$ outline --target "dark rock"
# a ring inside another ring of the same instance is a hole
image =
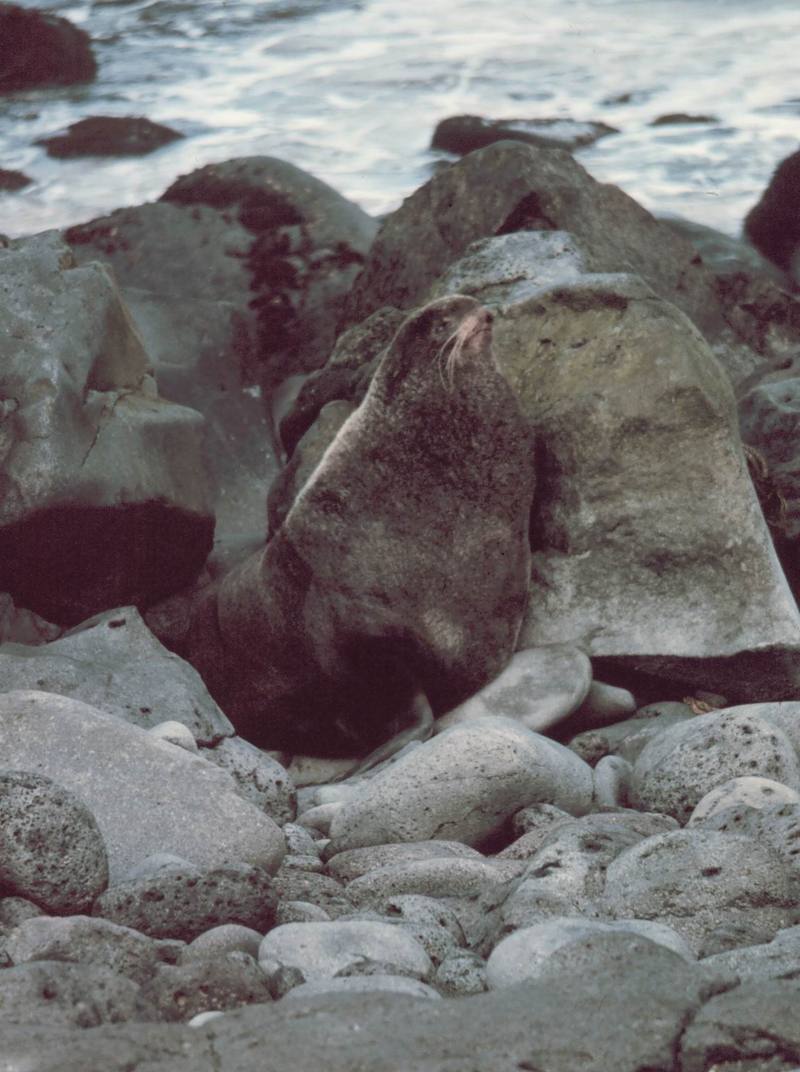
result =
[[[9,339],[0,364],[0,392],[4,449],[0,480],[0,585],[18,604],[60,624],[73,625],[101,610],[127,603],[145,603],[187,585],[199,570],[211,546],[213,524],[200,452],[201,415],[160,399],[150,375],[148,358],[112,279],[98,263],[78,268],[69,249],[51,232],[0,249],[4,288],[0,304],[0,326]]]
[[[0,6],[0,93],[40,86],[73,84],[94,79],[97,68],[91,47],[89,36],[62,17],[3,2]]]
[[[286,162],[268,157],[251,157],[207,166],[177,180],[162,196],[163,201],[186,206],[206,205],[233,215],[252,237],[245,259],[251,293],[250,305],[258,319],[261,356],[268,385],[274,385],[289,374],[319,367],[331,352],[342,304],[370,246],[376,227],[375,222],[355,205],[321,181]]]
[[[748,214],[744,224],[745,233],[758,250],[782,269],[793,276],[796,282],[800,282],[800,266],[796,260],[800,243],[800,150],[786,158],[779,164],[760,200]]]
[[[575,149],[591,144],[600,138],[619,131],[603,123],[578,121],[567,118],[521,119],[506,119],[492,120],[472,115],[461,115],[446,118],[438,123],[432,139],[432,147],[461,155],[480,149],[501,140],[515,140],[543,148]]]
[[[63,630],[25,608],[17,608],[11,596],[6,593],[0,593],[0,644],[12,643],[30,646],[37,646],[57,639]]]
[[[0,192],[13,192],[23,188],[31,183],[33,180],[22,172],[0,168]]]
[[[94,902],[93,914],[134,929],[155,938],[175,938],[189,942],[205,931],[222,924],[235,923],[250,927],[263,933],[271,927],[274,920],[276,899],[269,873],[262,868],[239,864],[202,872],[191,870],[166,872],[149,879],[139,879],[121,883],[110,888]]]
[[[661,115],[651,121],[650,126],[656,126],[695,124],[706,124],[719,122],[718,118],[712,115],[679,113],[669,113]]]
[[[51,157],[66,158],[91,155],[110,156],[145,155],[174,140],[184,137],[180,133],[144,117],[89,116],[69,126],[65,132],[39,139],[35,144],[44,146]]]
[[[420,301],[436,278],[477,239],[523,230],[563,230],[573,234],[586,254],[588,271],[636,271],[656,293],[679,306],[704,331],[717,334],[723,325],[714,280],[689,242],[672,233],[617,187],[596,182],[568,153],[505,141],[472,153],[415,192],[399,209],[384,220],[366,264],[347,302],[348,321],[360,321],[384,304],[408,309]]]
[[[3,1038],[9,1024],[25,1024],[29,1033],[43,1023],[53,1026],[64,1025],[87,1028],[103,1024],[156,1019],[153,1008],[142,996],[139,986],[130,979],[98,966],[50,961],[36,961],[0,971],[0,1028]]]
[[[159,1019],[166,1021],[187,1021],[200,1012],[233,1009],[244,1005],[271,1002],[272,998],[267,977],[253,957],[243,952],[225,952],[212,959],[172,966],[163,966],[143,987],[143,995],[157,1011]]]
[[[76,796],[48,778],[18,770],[0,770],[0,895],[21,897],[54,914],[78,913],[88,908],[108,884],[108,858],[103,837],[92,813]]]

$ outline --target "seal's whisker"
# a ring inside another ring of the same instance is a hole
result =
[[[438,353],[438,367],[441,381],[446,390],[450,391],[454,390],[455,370],[461,358],[465,345],[476,332],[478,327],[474,317],[467,317],[443,344]]]

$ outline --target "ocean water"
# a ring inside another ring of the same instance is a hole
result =
[[[268,154],[284,158],[324,179],[372,213],[386,213],[429,177],[440,154],[429,151],[430,137],[437,120],[462,111],[497,118],[569,117],[605,121],[621,131],[575,154],[596,178],[617,183],[657,214],[677,214],[735,234],[778,162],[800,146],[800,4],[792,0],[121,0],[22,1],[23,5],[64,15],[93,35],[99,78],[92,85],[0,96],[0,167],[25,170],[36,182],[21,193],[0,197],[0,232],[17,235],[82,221],[121,206],[156,198],[176,176],[206,163],[243,155]],[[34,141],[90,114],[147,116],[185,133],[185,139],[142,158],[51,160]],[[654,127],[651,120],[673,112],[710,115],[712,122]]]

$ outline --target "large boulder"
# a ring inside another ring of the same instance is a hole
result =
[[[0,249],[0,269],[4,282],[0,303],[0,326],[4,340],[0,353],[0,586],[19,604],[61,624],[74,624],[102,609],[126,603],[147,603],[187,585],[199,570],[211,546],[213,523],[201,455],[202,418],[194,411],[163,401],[156,391],[143,345],[108,273],[97,263],[78,268],[68,247],[54,234],[47,233]]]
[[[419,302],[436,278],[477,239],[523,230],[560,230],[574,233],[585,251],[589,269],[596,271],[635,271],[660,295],[678,305],[703,330],[715,335],[723,326],[713,278],[690,243],[661,223],[617,187],[596,182],[566,151],[538,148],[505,140],[473,153],[425,184],[384,220],[366,264],[348,300],[348,319],[357,322],[383,304],[407,309]]]
[[[202,593],[192,607],[177,599],[153,610],[147,621],[166,644],[193,662],[240,733],[260,745],[318,752],[325,747],[353,752],[390,736],[394,720],[407,718],[422,692],[435,712],[448,710],[497,674],[512,655],[525,603],[529,556],[527,532],[533,482],[531,442],[515,400],[489,356],[489,318],[477,303],[463,296],[433,303],[406,321],[385,356],[362,405],[344,424],[269,545]]]
[[[744,228],[746,235],[761,253],[800,283],[800,150],[786,158],[777,166],[763,195],[746,217]]]
[[[0,753],[7,768],[34,771],[53,780],[77,797],[93,813],[106,844],[111,885],[120,882],[133,868],[155,853],[170,853],[205,869],[243,862],[264,867],[273,874],[284,855],[284,838],[276,823],[240,797],[231,778],[216,766],[171,745],[161,743],[140,729],[77,700],[40,692],[19,691],[0,694]]]
[[[135,607],[124,607],[96,616],[52,643],[35,646],[11,643],[0,645],[0,676],[4,691],[31,689],[72,697],[144,728],[151,728],[167,720],[174,720],[188,727],[194,738],[204,743],[210,743],[233,733],[233,727],[210,696],[196,670],[163,647],[148,629]]]
[[[95,76],[97,68],[88,34],[62,17],[9,3],[0,3],[0,93],[41,86],[70,84],[91,81]]]

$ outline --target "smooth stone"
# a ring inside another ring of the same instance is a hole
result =
[[[694,717],[688,707],[682,704],[669,705],[680,710],[669,710],[657,715],[642,715],[642,711],[637,712],[637,716],[606,727],[597,727],[578,734],[570,740],[569,747],[588,762],[595,763],[608,754],[618,755],[633,765],[648,742],[660,734],[668,727],[685,722]]]
[[[320,855],[318,846],[308,829],[295,822],[288,822],[283,824],[282,829],[286,842],[287,854]]]
[[[733,777],[757,775],[781,782],[793,789],[800,790],[800,761],[788,738],[779,728],[752,714],[725,710],[703,715],[682,724],[673,726],[648,743],[636,760],[630,790],[631,802],[638,808],[666,812],[684,823],[704,795]]]
[[[331,920],[333,916],[324,908],[318,904],[299,900],[281,900],[278,904],[275,919],[275,926],[291,923],[324,922]]]
[[[298,789],[308,786],[313,786],[333,782],[348,775],[361,763],[357,758],[351,757],[340,758],[336,757],[330,758],[299,754],[294,754],[288,767],[290,776]]]
[[[443,858],[484,860],[483,856],[476,850],[458,841],[433,840],[410,843],[398,843],[369,846],[340,852],[327,856],[328,870],[332,876],[346,883],[383,867]]]
[[[165,751],[141,729],[78,701],[42,692],[13,692],[0,695],[0,751],[6,764],[21,769],[32,767],[74,793],[94,815],[108,849],[110,881],[114,884],[153,852],[174,853],[205,869],[240,861],[265,867],[270,872],[277,870],[286,848],[279,826],[239,796],[230,777],[206,761],[175,747]]]
[[[620,756],[604,756],[599,760],[594,769],[594,797],[596,805],[613,806],[623,806],[627,803],[630,783],[632,775],[632,765]]]
[[[370,961],[394,966],[404,974],[424,980],[430,980],[434,970],[430,959],[418,942],[400,928],[388,923],[368,921],[334,921],[315,923],[293,923],[274,928],[262,940],[259,953],[260,962],[276,962],[282,966],[299,969],[307,983],[331,979],[361,962]]]
[[[401,994],[414,998],[439,1000],[441,996],[437,990],[422,981],[402,976],[377,973],[367,976],[357,976],[302,983],[288,992],[282,1000],[287,1003],[321,995],[347,993],[369,993],[384,992]]]
[[[415,749],[367,783],[354,798],[343,803],[331,822],[330,835],[337,851],[396,841],[417,841],[441,837],[477,846],[518,809],[537,800],[553,803],[579,814],[590,810],[593,790],[591,769],[568,749],[507,719],[485,718],[453,727]]]
[[[176,951],[172,943],[159,941],[148,937],[134,929],[95,917],[76,915],[67,917],[38,917],[22,921],[7,939],[6,948],[15,964],[44,960],[73,962],[100,967],[129,978],[140,984],[150,978],[158,968],[174,959]]]
[[[556,824],[565,821],[570,821],[574,818],[569,812],[550,804],[543,803],[529,805],[515,813],[512,819],[512,830],[516,836],[537,831],[545,832]]]
[[[130,881],[155,878],[162,875],[179,872],[198,875],[202,872],[198,866],[182,857],[169,853],[155,853],[140,861],[129,870],[123,877],[123,881]]]
[[[458,997],[482,993],[488,989],[486,974],[486,961],[476,953],[463,949],[455,949],[444,959],[437,969],[434,982],[444,997]]]
[[[631,716],[636,710],[636,699],[629,690],[615,686],[596,680],[592,680],[587,695],[573,716],[587,726],[603,726],[619,722]]]
[[[263,933],[253,928],[237,924],[222,924],[204,931],[188,944],[181,957],[181,963],[197,960],[203,960],[231,952],[243,952],[257,959],[258,949]]]
[[[747,835],[765,845],[770,845],[778,852],[785,863],[796,872],[800,872],[800,802],[787,802],[758,807],[743,804],[730,807],[710,816],[694,828],[716,830],[721,832]]]
[[[634,934],[668,948],[690,962],[695,958],[686,941],[669,926],[648,920],[629,919],[610,923],[592,919],[564,917],[521,929],[506,937],[495,948],[487,960],[486,975],[489,988],[495,989],[542,977],[545,962],[558,950],[580,939],[612,933]]]
[[[553,645],[548,647],[530,648],[516,653],[503,671],[492,681],[469,699],[437,720],[435,726],[437,732],[456,724],[487,716],[501,716],[517,721],[532,731],[541,732],[570,715],[582,703],[590,687],[592,670],[588,657],[581,650],[563,645]]]
[[[241,737],[224,737],[215,747],[204,750],[203,757],[214,763],[230,774],[243,798],[253,804],[280,825],[294,819],[297,811],[296,792],[291,776],[284,766]]]
[[[800,756],[800,701],[789,700],[783,702],[748,704],[725,707],[726,714],[747,715],[761,719],[781,730],[787,737],[796,751]]]
[[[342,800],[317,805],[302,811],[297,815],[296,820],[298,824],[312,831],[316,831],[325,835],[329,834],[334,820],[346,802]]]
[[[762,944],[749,944],[740,948],[735,948],[706,957],[703,962],[709,968],[721,971],[729,971],[739,976],[743,983],[796,977],[798,962],[800,958],[800,925],[779,930],[770,941]]]
[[[196,740],[189,729],[181,723],[174,720],[168,720],[150,728],[147,732],[153,739],[180,747],[193,754],[197,754],[199,750]]]
[[[272,925],[275,917],[276,900],[270,875],[265,869],[244,864],[237,864],[208,870],[198,874],[192,870],[187,873],[167,872],[150,879],[135,880],[116,884],[95,900],[92,914],[135,929],[154,938],[172,938],[190,942],[209,929],[228,923],[236,923],[263,933]]]
[[[197,671],[188,663],[168,651],[149,630],[135,606],[125,606],[102,612],[51,642],[34,647],[8,643],[0,647],[0,673],[6,690],[33,689],[71,697],[146,729],[171,720],[186,726],[194,739],[206,743],[233,732],[232,725],[211,697]]]
[[[438,899],[414,894],[401,894],[390,898],[380,904],[379,913],[412,935],[422,946],[437,968],[452,951],[465,943],[464,932],[454,911]]]
[[[731,779],[716,787],[702,797],[693,810],[687,822],[687,826],[701,825],[711,818],[731,808],[742,807],[762,810],[788,803],[800,803],[800,793],[784,784],[771,779],[755,776],[742,776]]]
[[[43,1024],[89,1028],[103,1024],[157,1019],[152,1006],[144,999],[140,987],[131,979],[105,968],[94,965],[66,963],[52,960],[41,960],[19,965],[0,971],[0,1002],[3,1036],[9,1024],[26,1024],[30,1032]],[[8,1060],[5,1052],[0,1060]]]
[[[0,770],[0,895],[23,897],[48,912],[65,914],[86,911],[108,884],[109,868],[108,852],[101,829],[91,810],[75,793],[47,777],[22,770]],[[15,763],[6,750],[0,747],[5,762]],[[42,766],[31,761],[25,766]]]
[[[344,886],[329,875],[293,869],[281,869],[275,876],[273,884],[274,891],[280,902],[304,902],[316,905],[322,909],[330,916],[334,918],[352,911],[353,906]]]
[[[790,866],[773,847],[748,837],[694,828],[654,835],[620,853],[608,866],[604,893],[597,903],[600,910],[610,918],[652,919],[668,924],[681,934],[696,952],[700,949],[706,937],[723,921],[751,920],[767,926],[784,927],[791,924],[795,901],[794,882]]]
[[[272,1001],[268,982],[256,959],[243,951],[228,951],[211,958],[162,967],[143,987],[143,995],[157,1011],[160,1019],[168,1022],[187,1021],[201,1012],[229,1010],[245,1005]]]

